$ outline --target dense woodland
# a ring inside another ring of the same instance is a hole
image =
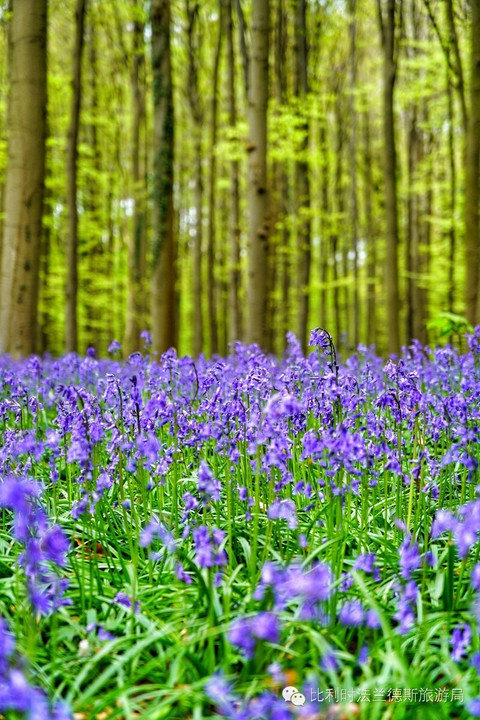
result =
[[[266,351],[283,352],[287,330],[293,330],[304,344],[311,326],[327,327],[344,353],[361,344],[375,344],[381,353],[396,352],[412,339],[434,343],[444,332],[479,322],[480,3],[476,0],[154,0],[15,0],[2,5],[0,23],[0,194],[4,212],[1,219],[0,351],[17,355],[94,350],[104,355],[113,339],[120,341],[124,355],[144,347],[143,329],[152,333],[155,351],[174,346],[182,353],[227,353],[228,343],[237,339],[259,343]]]

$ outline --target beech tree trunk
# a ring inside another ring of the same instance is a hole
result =
[[[198,87],[198,56],[200,52],[200,42],[198,28],[199,2],[193,5],[187,0],[188,44],[189,69],[188,76],[188,97],[194,128],[194,143],[195,223],[195,233],[193,249],[193,348],[195,356],[199,356],[203,349],[204,340],[203,336],[202,289],[202,255],[203,233],[203,183],[202,160],[202,143],[204,114]]]
[[[349,28],[350,39],[349,60],[349,96],[350,132],[350,205],[351,227],[351,248],[352,252],[354,281],[353,288],[353,331],[352,336],[354,347],[358,347],[360,335],[359,320],[359,297],[358,286],[359,282],[358,251],[358,207],[357,184],[357,118],[355,106],[355,98],[357,67],[357,44],[356,37],[357,33],[356,0],[349,0],[348,9],[350,17]]]
[[[262,345],[267,334],[266,321],[267,299],[267,259],[270,224],[268,208],[267,175],[267,126],[268,80],[269,24],[269,0],[253,0],[251,20],[251,49],[249,63],[249,91],[248,114],[249,138],[247,149],[248,153],[248,203],[249,225],[247,287],[247,342]]]
[[[146,178],[146,161],[144,147],[146,111],[145,96],[145,78],[144,23],[141,19],[139,1],[134,0],[132,8],[134,14],[133,23],[133,59],[131,75],[132,113],[132,167],[134,208],[132,232],[128,244],[128,271],[126,333],[125,342],[127,355],[139,350],[144,346],[140,336],[141,331],[146,329],[146,299],[145,295],[146,271],[146,201],[147,197]]]
[[[308,154],[309,142],[309,119],[305,117],[302,127],[303,136],[300,149],[300,158],[296,163],[296,179],[297,205],[296,209],[298,228],[297,242],[299,247],[298,268],[298,322],[297,329],[298,337],[304,350],[306,351],[309,314],[311,254],[311,243],[310,188]],[[296,43],[296,94],[299,99],[300,107],[305,106],[305,102],[308,91],[308,57],[306,15],[306,0],[297,0],[295,25]]]
[[[273,163],[273,170],[274,186],[272,190],[272,205],[274,209],[272,223],[275,230],[275,241],[277,248],[276,256],[278,265],[277,280],[279,287],[277,291],[280,298],[280,303],[277,309],[277,321],[279,332],[279,339],[278,350],[282,353],[286,346],[286,334],[291,329],[290,316],[291,279],[292,275],[291,258],[292,253],[290,240],[291,236],[288,213],[289,178],[285,162],[276,158]],[[274,88],[276,104],[278,108],[285,104],[287,96],[287,86],[286,57],[288,45],[288,15],[284,0],[278,0],[276,6],[275,20],[274,57]]]
[[[386,0],[385,18],[382,8],[382,0],[377,0],[378,12],[384,58],[383,63],[383,105],[384,153],[384,171],[386,218],[386,260],[385,271],[388,338],[388,352],[391,354],[400,352],[399,311],[398,247],[399,243],[397,197],[397,167],[394,114],[394,92],[396,73],[395,8],[401,6],[401,0]]]
[[[472,16],[471,25],[470,70],[471,74],[470,87],[470,108],[468,124],[466,162],[465,215],[465,246],[466,268],[466,301],[467,319],[472,325],[476,325],[480,320],[480,294],[477,289],[480,279],[479,273],[480,245],[479,222],[480,180],[480,3],[476,0],[470,2]]]
[[[5,216],[1,270],[0,307],[0,352],[9,352],[15,357],[28,355],[35,351],[39,277],[39,255],[41,238],[44,188],[47,91],[47,0],[15,0],[12,5],[12,15],[9,35],[10,87],[8,114],[8,161],[5,192]]]
[[[154,103],[153,162],[153,205],[152,220],[153,242],[153,262],[151,304],[153,349],[161,354],[176,344],[177,309],[175,294],[174,206],[173,201],[174,119],[170,41],[170,0],[151,0],[153,95]]]
[[[215,276],[216,236],[216,218],[215,214],[216,196],[216,152],[218,117],[218,83],[219,67],[222,43],[223,23],[223,14],[222,3],[219,4],[218,37],[214,60],[213,75],[212,98],[211,139],[210,152],[208,198],[208,226],[207,249],[207,296],[210,344],[210,355],[216,354],[219,349],[218,330],[217,307],[218,288],[220,284]]]
[[[78,221],[77,198],[77,170],[79,126],[82,90],[81,86],[82,68],[82,59],[84,43],[84,29],[87,0],[77,0],[75,15],[75,36],[73,58],[72,100],[70,124],[67,145],[67,198],[68,220],[67,261],[66,314],[66,352],[78,352],[78,327],[77,306],[78,284]]]
[[[369,345],[377,345],[376,301],[377,261],[376,242],[373,209],[373,196],[375,191],[372,174],[372,157],[370,133],[370,125],[369,110],[364,112],[364,127],[363,131],[364,139],[364,197],[366,224],[367,248],[367,341]]]
[[[238,160],[232,160],[230,166],[230,216],[229,231],[230,247],[228,297],[228,338],[230,343],[241,338],[242,333],[240,303],[241,276],[240,269],[240,245],[241,239],[239,201],[239,164]],[[235,94],[235,55],[234,50],[233,27],[232,0],[225,0],[225,11],[227,54],[227,84],[229,127],[234,128],[237,120]]]

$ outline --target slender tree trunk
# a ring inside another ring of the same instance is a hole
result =
[[[386,0],[386,6],[385,17],[383,17],[382,0],[377,0],[379,18],[384,56],[383,67],[383,102],[384,124],[384,173],[387,235],[386,242],[386,295],[388,334],[388,350],[391,354],[400,352],[399,311],[398,247],[399,243],[397,197],[397,165],[395,135],[394,108],[394,91],[396,76],[395,5],[401,6],[401,0]]]
[[[341,344],[342,336],[342,316],[340,302],[340,294],[339,281],[340,277],[339,268],[339,258],[341,250],[340,243],[340,229],[343,225],[344,213],[344,203],[342,182],[343,168],[343,128],[341,118],[342,118],[339,99],[335,104],[336,114],[336,126],[337,140],[335,156],[335,177],[334,186],[335,212],[336,216],[332,223],[331,245],[332,249],[333,265],[333,302],[335,333],[335,340],[337,347]],[[344,319],[347,318],[348,309],[345,305]]]
[[[174,141],[174,119],[170,39],[170,0],[151,0],[153,94],[154,98],[153,168],[154,182],[152,223],[153,237],[152,310],[153,349],[161,353],[175,345],[177,317],[175,297],[175,270],[173,185]]]
[[[364,188],[364,198],[366,222],[367,250],[367,341],[369,345],[377,345],[376,299],[377,263],[376,242],[373,211],[373,205],[374,187],[372,175],[372,157],[370,131],[370,125],[369,110],[364,112],[364,161],[365,173],[363,186]]]
[[[8,115],[8,161],[5,192],[5,217],[2,256],[0,302],[0,352],[9,352],[15,356],[27,355],[35,351],[39,274],[39,257],[42,222],[45,167],[45,151],[47,88],[46,72],[47,50],[47,0],[16,0],[13,4],[9,38],[10,88]]]
[[[302,124],[303,136],[300,149],[301,158],[296,162],[296,176],[298,239],[299,252],[298,265],[298,319],[297,332],[304,351],[306,351],[309,314],[311,255],[310,185],[308,155],[309,141],[309,121],[306,115]],[[299,99],[300,107],[305,107],[308,90],[308,57],[306,15],[306,0],[296,0],[296,21],[295,25],[296,41],[296,94]]]
[[[357,117],[355,107],[355,95],[357,76],[357,56],[356,37],[357,33],[356,0],[349,0],[349,9],[350,21],[349,25],[350,39],[349,66],[349,110],[351,127],[350,132],[350,185],[351,246],[352,250],[354,283],[353,288],[353,345],[357,348],[360,336],[359,319],[359,278],[358,255],[358,206],[357,183]]]
[[[230,212],[229,233],[230,243],[229,266],[228,301],[228,337],[230,344],[242,336],[240,304],[241,275],[240,270],[240,244],[241,240],[239,200],[239,164],[237,160],[232,160],[230,164]],[[229,124],[230,128],[235,128],[237,120],[235,94],[235,60],[233,32],[232,0],[225,0],[225,8],[227,53],[227,85]]]
[[[212,96],[211,143],[210,150],[208,198],[208,225],[207,248],[207,297],[209,324],[210,346],[211,355],[218,353],[218,327],[217,308],[218,284],[215,276],[216,232],[216,166],[216,150],[218,123],[218,84],[219,68],[222,44],[223,24],[223,11],[222,4],[220,1],[219,6],[218,37],[214,60]]]
[[[238,19],[238,30],[240,50],[242,62],[244,78],[245,94],[248,100],[249,94],[249,60],[246,41],[246,26],[242,7],[241,0],[234,0],[235,4],[236,12]]]
[[[78,221],[77,198],[77,174],[78,144],[80,113],[82,90],[81,84],[82,72],[82,59],[84,43],[84,29],[87,0],[77,0],[75,15],[75,37],[73,59],[72,101],[70,123],[67,146],[67,197],[68,219],[67,262],[66,313],[66,352],[78,352],[78,325],[77,306],[78,284]]]
[[[146,113],[145,96],[145,65],[144,34],[145,24],[141,18],[139,0],[133,0],[132,9],[134,15],[133,24],[133,52],[131,78],[132,110],[132,167],[134,208],[132,230],[128,245],[127,313],[125,339],[126,351],[128,355],[142,348],[140,332],[146,328],[146,300],[145,293],[146,271],[146,201],[144,145]]]
[[[409,112],[408,151],[408,189],[407,212],[407,229],[405,241],[406,293],[406,333],[408,342],[416,337],[414,327],[416,274],[418,270],[417,262],[418,258],[419,232],[418,203],[418,193],[416,189],[418,172],[418,159],[419,147],[417,106],[415,101]]]
[[[320,313],[319,324],[323,327],[328,328],[328,304],[327,299],[328,265],[331,253],[330,242],[332,236],[330,206],[330,189],[329,182],[330,178],[329,165],[329,156],[327,138],[326,120],[322,119],[320,127],[321,171],[321,214],[320,218],[321,236],[321,245],[320,274],[321,283],[320,300]],[[335,262],[335,257],[333,254],[333,262]]]
[[[280,343],[279,348],[281,353],[286,347],[286,334],[291,329],[290,322],[290,313],[291,281],[292,276],[290,239],[291,235],[288,219],[289,191],[289,178],[285,162],[279,159],[275,159],[273,165],[274,188],[272,188],[274,213],[274,220],[271,225],[275,228],[275,240],[277,248],[277,260],[279,268],[277,275],[279,286],[280,305],[277,311]],[[287,96],[287,84],[286,57],[288,45],[288,17],[284,0],[278,0],[276,6],[274,45],[274,89],[276,105],[279,109],[285,104]]]
[[[471,5],[472,16],[471,23],[470,71],[471,75],[470,88],[470,108],[467,138],[465,203],[465,241],[466,273],[466,299],[467,319],[472,325],[476,325],[480,320],[480,294],[477,289],[480,279],[479,272],[480,248],[479,219],[480,184],[480,3],[476,0],[472,0]]]
[[[449,119],[448,142],[449,188],[448,202],[449,214],[449,227],[448,231],[449,249],[448,276],[448,308],[450,313],[455,313],[455,276],[456,242],[455,220],[456,210],[456,178],[455,155],[454,126],[455,117],[449,68],[447,65],[446,76],[446,84],[448,103],[448,115]]]
[[[104,229],[102,225],[102,192],[99,181],[102,170],[102,161],[97,127],[100,101],[98,84],[97,21],[94,12],[94,6],[90,6],[90,10],[86,32],[86,38],[89,73],[87,77],[88,99],[85,104],[88,108],[89,120],[85,124],[85,133],[87,137],[91,155],[91,174],[87,188],[83,194],[85,209],[84,215],[89,227],[88,239],[82,244],[84,249],[79,258],[80,272],[83,266],[82,291],[85,322],[84,333],[86,347],[79,350],[83,351],[89,346],[93,346],[98,352],[112,341],[111,333],[115,303],[110,302],[105,306],[103,294],[98,288],[98,276],[107,276],[105,265],[106,259],[102,239]]]
[[[262,345],[266,336],[267,282],[267,272],[268,240],[270,229],[270,221],[268,212],[267,171],[267,124],[268,78],[269,18],[269,0],[253,0],[251,22],[251,54],[250,61],[248,117],[249,132],[248,193],[249,227],[247,292],[247,342]]]
[[[429,257],[431,241],[431,223],[433,192],[431,179],[433,175],[433,143],[431,135],[422,130],[420,141],[419,166],[422,170],[423,184],[426,188],[417,194],[418,209],[417,213],[418,221],[418,243],[414,250],[413,264],[415,281],[413,298],[414,314],[413,337],[419,340],[424,346],[428,340],[427,326],[428,318],[428,305],[429,295],[428,288],[429,266]],[[425,100],[421,109],[421,128],[429,127],[428,106]]]
[[[202,161],[202,137],[204,132],[203,123],[204,114],[199,94],[198,83],[198,58],[200,51],[200,43],[198,27],[199,2],[193,5],[187,0],[188,40],[189,69],[188,78],[188,97],[194,125],[194,154],[195,212],[195,233],[193,251],[193,333],[194,355],[198,356],[202,352],[204,342],[203,338],[202,287],[202,255],[203,233],[203,184]]]

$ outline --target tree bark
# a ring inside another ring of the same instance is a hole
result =
[[[210,157],[209,166],[208,207],[207,265],[207,297],[209,324],[210,348],[210,355],[218,353],[218,330],[217,307],[218,288],[219,284],[215,276],[216,232],[216,218],[215,214],[216,194],[216,149],[218,125],[218,84],[219,68],[222,44],[223,22],[223,13],[222,2],[219,2],[218,37],[214,60],[213,75],[211,133]]]
[[[266,336],[267,282],[267,257],[270,222],[268,210],[267,171],[267,125],[268,79],[269,19],[269,0],[253,0],[251,22],[251,54],[249,62],[249,92],[248,115],[249,134],[248,153],[248,200],[249,222],[247,291],[247,342],[262,345]]]
[[[78,352],[78,327],[77,306],[78,284],[78,220],[77,197],[77,172],[79,127],[82,89],[81,85],[82,71],[82,59],[84,43],[84,29],[87,0],[77,0],[75,15],[75,35],[73,59],[72,99],[70,123],[67,145],[67,198],[68,220],[67,261],[66,312],[66,352]]]
[[[400,352],[399,311],[398,247],[399,243],[397,197],[397,167],[394,112],[394,90],[396,77],[395,6],[401,6],[401,0],[386,0],[386,6],[385,17],[383,17],[382,0],[377,0],[378,12],[384,57],[383,62],[383,88],[384,168],[386,219],[386,260],[385,271],[388,338],[388,350],[390,354]]]
[[[377,345],[376,303],[377,261],[376,241],[373,210],[373,206],[374,186],[372,174],[372,160],[370,124],[369,109],[364,112],[364,181],[363,185],[364,189],[364,197],[366,224],[367,250],[367,341],[369,345]]]
[[[298,227],[297,243],[299,248],[298,269],[298,317],[297,334],[303,348],[306,352],[309,314],[311,257],[311,222],[309,165],[308,160],[309,136],[309,121],[306,115],[301,128],[303,135],[300,148],[300,158],[296,163],[296,208]],[[306,14],[306,0],[296,0],[296,21],[295,25],[296,43],[296,94],[299,100],[299,106],[307,111],[305,102],[308,91],[308,56]]]
[[[240,271],[240,250],[241,234],[240,230],[239,189],[239,163],[236,159],[230,162],[230,214],[229,233],[230,243],[229,266],[228,303],[228,338],[230,343],[241,338],[242,333],[240,303],[241,276]],[[227,83],[229,126],[233,129],[236,125],[237,119],[235,95],[235,61],[233,29],[232,0],[224,0],[225,4],[226,37],[227,47]]]
[[[480,321],[480,293],[478,292],[479,276],[480,245],[479,226],[480,174],[480,3],[476,0],[470,2],[471,12],[470,83],[470,107],[467,136],[465,204],[465,246],[466,268],[466,313],[468,321],[474,326]]]
[[[189,0],[187,1],[188,43],[189,71],[188,76],[188,96],[194,128],[194,141],[195,225],[195,233],[193,249],[193,348],[195,356],[199,356],[203,349],[204,340],[203,336],[202,289],[202,255],[203,233],[203,184],[202,161],[202,138],[204,130],[203,125],[204,115],[198,87],[198,58],[200,51],[200,41],[198,29],[198,20],[199,6],[198,2],[191,6]]]
[[[174,118],[170,39],[170,0],[151,0],[153,96],[154,104],[153,159],[153,209],[152,216],[153,246],[152,251],[153,261],[151,302],[153,349],[161,354],[175,345],[176,337],[177,311],[175,296],[174,206],[173,202],[174,156]]]
[[[146,178],[146,161],[144,147],[146,113],[145,94],[145,80],[144,23],[141,14],[141,8],[138,0],[133,0],[132,6],[133,16],[133,36],[131,80],[132,110],[132,157],[133,198],[134,204],[132,230],[128,245],[127,315],[126,319],[125,346],[127,355],[140,350],[143,345],[139,333],[146,328],[146,299],[145,295],[146,271],[146,201],[147,197]]]
[[[356,0],[349,0],[348,9],[350,17],[349,28],[350,39],[349,58],[349,94],[350,136],[349,140],[350,150],[350,207],[351,229],[351,245],[353,261],[353,338],[354,348],[358,347],[360,334],[359,321],[359,293],[358,289],[359,279],[358,254],[358,207],[357,184],[357,119],[355,107],[355,96],[357,72],[357,56],[356,37],[357,33]]]
[[[47,0],[16,0],[13,4],[9,40],[10,76],[10,91],[8,113],[8,161],[5,192],[5,216],[1,272],[0,309],[0,352],[9,352],[15,357],[28,355],[35,351],[39,277],[39,256],[42,222],[44,186],[47,89]]]

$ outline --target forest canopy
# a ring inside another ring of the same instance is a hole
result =
[[[342,353],[360,344],[375,345],[380,353],[396,352],[414,339],[431,344],[479,323],[480,3],[463,0],[171,0],[17,0],[0,8],[0,176],[1,220],[0,351],[14,354],[84,352],[90,347],[103,356],[115,338],[125,355],[143,348],[142,331],[151,332],[157,352],[174,345],[181,353],[225,354],[234,339],[258,343],[267,351],[282,353],[288,331],[294,331],[305,348],[310,327],[328,327]]]

